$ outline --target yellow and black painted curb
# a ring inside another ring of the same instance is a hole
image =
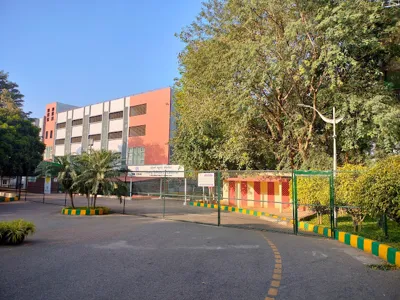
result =
[[[67,208],[63,208],[61,212],[62,214],[67,215],[75,215],[79,216],[86,215],[102,215],[104,214],[104,210],[102,208],[88,209],[77,209]]]
[[[333,236],[330,228],[323,226],[310,224],[302,221],[297,223],[299,230],[304,231],[312,232],[329,238],[333,237],[337,240],[352,247],[362,250],[365,252],[370,253],[381,258],[389,263],[400,267],[400,250],[379,242],[356,235],[341,231],[335,230]],[[294,222],[288,218],[284,218],[264,212],[221,205],[221,211],[229,211],[258,217],[263,216],[273,217],[279,221],[285,221],[291,224]],[[197,202],[188,202],[192,206],[210,208],[218,209],[218,204],[207,204],[195,201]]]
[[[19,197],[18,196],[12,197],[4,197],[0,196],[0,202],[11,202],[18,201],[19,199]]]
[[[277,221],[280,221],[291,222],[291,220],[285,217],[281,217],[276,215],[258,211],[240,208],[229,206],[221,205],[220,207],[221,211],[226,211],[238,213],[248,215],[259,217],[262,216],[271,217],[277,219]],[[201,207],[208,208],[218,209],[218,205],[216,204],[209,204],[203,203],[196,201],[192,201],[194,202],[189,202],[189,205],[197,207]]]

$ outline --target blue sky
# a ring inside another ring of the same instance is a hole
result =
[[[0,54],[0,69],[9,72],[9,79],[19,84],[21,92],[25,95],[25,111],[32,111],[32,117],[41,117],[44,113],[44,104],[56,101],[81,106],[173,85],[173,79],[178,76],[177,55],[184,46],[174,35],[194,20],[201,8],[201,0],[141,0],[85,1],[78,0],[52,1],[6,1],[2,2],[0,12],[0,28],[2,28]]]

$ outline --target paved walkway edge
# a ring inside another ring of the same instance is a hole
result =
[[[356,235],[341,231],[335,229],[334,234],[334,238],[340,242],[368,253],[370,253],[381,258],[389,263],[400,267],[400,250],[379,242]],[[259,217],[272,217],[278,222],[286,221],[288,225],[292,223],[292,220],[264,212],[221,205],[220,207],[221,211],[226,211],[239,213]],[[299,230],[313,232],[330,238],[333,236],[330,228],[323,226],[310,224],[302,221],[299,224]],[[199,207],[218,209],[218,204],[209,204],[197,202],[189,202],[189,205]]]
[[[18,196],[12,197],[4,197],[0,196],[0,202],[10,202],[17,201],[19,200]]]

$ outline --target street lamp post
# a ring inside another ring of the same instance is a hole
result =
[[[309,108],[314,110],[326,123],[334,125],[333,126],[333,174],[334,178],[336,176],[337,166],[337,159],[336,138],[336,125],[344,119],[344,117],[342,117],[336,118],[336,114],[335,107],[333,107],[333,118],[331,119],[328,118],[323,115],[315,108],[311,106],[303,104],[298,104],[298,106]],[[335,206],[334,213],[334,222],[336,228],[337,226],[337,215],[336,208]]]

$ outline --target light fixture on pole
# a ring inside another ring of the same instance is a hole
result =
[[[315,108],[311,106],[303,104],[298,104],[298,106],[309,108],[314,110],[326,123],[334,125],[333,126],[333,176],[336,176],[337,164],[337,160],[336,139],[336,125],[344,119],[344,117],[342,117],[336,118],[335,107],[333,107],[333,119],[330,119],[326,117]],[[334,226],[337,227],[337,215],[336,206],[334,209]]]
[[[303,104],[298,104],[298,106],[309,108],[314,110],[325,122],[329,124],[333,124],[333,170],[334,176],[336,175],[337,165],[337,160],[336,141],[336,125],[344,119],[344,117],[342,117],[336,118],[335,109],[335,107],[333,107],[333,119],[330,119],[326,117],[315,108],[311,106]]]

